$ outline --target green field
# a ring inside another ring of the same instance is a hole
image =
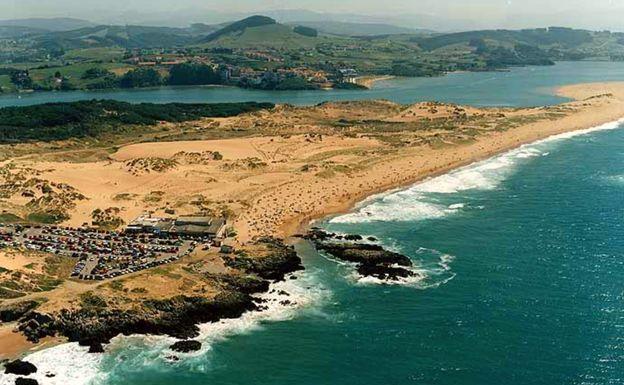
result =
[[[74,61],[90,61],[109,62],[120,61],[123,57],[125,51],[123,48],[111,47],[95,47],[97,48],[74,49],[69,51],[63,55],[63,60]]]
[[[67,78],[75,87],[82,88],[88,84],[93,82],[96,80],[86,80],[81,78],[85,71],[95,67],[109,70],[118,73],[122,73],[130,69],[131,67],[123,63],[99,63],[88,62],[84,63],[81,63],[63,66],[40,69],[34,69],[30,71],[31,78],[37,83],[43,85],[52,85],[54,75],[58,72],[65,78]]]

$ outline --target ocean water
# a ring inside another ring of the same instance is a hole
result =
[[[319,255],[305,242],[297,246],[308,269],[297,278],[281,284],[297,307],[281,306],[277,297],[269,311],[202,327],[203,350],[171,362],[168,337],[116,338],[105,355],[88,355],[75,345],[68,344],[33,354],[29,359],[40,367],[37,377],[42,384],[170,385],[181,384],[426,384],[437,385],[624,384],[624,155],[624,124],[616,122],[581,132],[556,136],[454,171],[401,190],[374,196],[346,214],[324,220],[321,225],[333,231],[374,235],[386,246],[411,257],[419,278],[388,286],[356,276],[352,266]],[[0,384],[11,384],[13,379],[5,375]],[[44,377],[48,370],[57,376]]]
[[[355,275],[353,267],[318,254],[307,243],[297,245],[308,270],[277,287],[292,293],[287,297],[269,293],[269,310],[202,327],[203,351],[173,359],[168,348],[172,338],[139,336],[116,338],[103,355],[90,355],[75,344],[65,344],[27,356],[40,369],[35,376],[42,385],[304,384],[528,385],[533,384],[564,385],[624,384],[624,160],[624,128],[619,122],[580,132],[567,134],[529,145],[403,189],[371,197],[349,213],[324,220],[321,225],[333,231],[374,235],[386,246],[412,258],[417,277],[391,286]],[[534,105],[561,101],[550,93],[553,86],[575,82],[624,79],[624,65],[613,63],[561,63],[554,67],[526,67],[503,73],[452,74],[444,78],[398,80],[380,83],[378,87],[397,98],[435,99],[480,105]],[[13,384],[16,377],[0,373],[0,385]],[[286,298],[297,305],[281,304]],[[314,100],[303,97],[303,105]]]
[[[28,105],[50,102],[63,102],[93,99],[112,99],[135,103],[142,102],[163,103],[172,102],[203,103],[253,101],[264,102],[287,103],[298,105],[311,105],[326,101],[384,99],[402,103],[409,103],[434,100],[445,102],[483,106],[534,106],[560,103],[567,100],[552,94],[553,88],[569,84],[620,80],[624,78],[624,64],[617,62],[560,62],[553,66],[534,66],[513,68],[504,72],[476,72],[452,73],[445,76],[430,78],[400,78],[379,82],[370,90],[283,91],[272,91],[252,90],[229,87],[166,87],[149,89],[57,92],[41,92],[26,94],[8,94],[0,95],[0,107]]]

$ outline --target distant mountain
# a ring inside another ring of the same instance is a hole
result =
[[[478,40],[498,42],[500,44],[524,44],[534,46],[551,46],[556,45],[563,48],[574,48],[594,41],[594,35],[591,31],[581,30],[559,27],[552,27],[548,28],[544,28],[517,30],[487,30],[463,32],[439,35],[427,38],[417,38],[413,39],[422,48],[429,51],[457,44],[470,44],[475,45]]]
[[[313,29],[281,24],[269,17],[255,15],[229,24],[204,38],[203,43],[211,46],[215,46],[231,48],[258,48],[262,47],[283,48],[293,48],[314,47],[318,41],[317,31]]]
[[[31,27],[15,26],[0,26],[0,38],[17,38],[22,37],[28,35],[47,32],[46,30],[30,28]]]
[[[46,48],[60,48],[67,49],[97,47],[119,46],[125,48],[140,48],[173,47],[188,45],[196,41],[197,37],[190,28],[149,27],[139,26],[112,26],[102,25],[100,26],[90,27],[69,31],[44,33],[35,37],[39,47]]]
[[[238,21],[232,23],[214,32],[207,37],[205,41],[213,41],[218,39],[223,36],[230,35],[236,33],[243,33],[246,29],[250,28],[274,25],[278,24],[275,20],[269,17],[257,15],[254,15]]]
[[[388,24],[378,23],[359,23],[351,22],[329,21],[298,21],[287,24],[294,25],[300,25],[313,28],[323,33],[336,35],[353,36],[395,35],[400,34],[429,33],[433,31],[425,30],[419,30],[410,28],[400,27]]]
[[[0,27],[19,27],[34,30],[57,31],[67,31],[94,26],[95,24],[89,21],[80,19],[70,18],[31,18],[27,19],[0,20]]]

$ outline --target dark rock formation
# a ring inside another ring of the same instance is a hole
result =
[[[358,273],[363,276],[370,276],[385,280],[396,280],[413,276],[415,273],[408,269],[412,264],[411,260],[406,256],[386,250],[381,246],[372,244],[368,244],[348,242],[336,242],[336,240],[347,239],[354,239],[361,240],[362,236],[356,235],[338,236],[332,233],[328,233],[323,230],[318,228],[313,228],[305,237],[313,242],[315,246],[318,250],[323,251],[340,260],[356,263]]]
[[[170,346],[170,349],[177,352],[186,353],[200,350],[202,345],[199,341],[191,340],[182,340],[184,341],[179,341]]]
[[[223,261],[230,267],[242,270],[250,274],[255,274],[264,279],[276,281],[280,281],[284,280],[285,275],[296,271],[303,270],[302,262],[293,247],[285,245],[281,240],[268,237],[257,239],[257,243],[267,245],[271,252],[265,256],[257,256],[251,257],[243,255],[225,256]]]
[[[32,364],[26,361],[23,361],[18,359],[18,360],[13,361],[5,364],[5,373],[8,374],[24,375],[26,376],[36,372],[37,368]]]
[[[389,251],[378,245],[351,243],[316,243],[317,249],[322,250],[341,260],[362,264],[371,265],[391,265],[395,264],[401,266],[412,266],[411,259],[403,255]]]
[[[26,378],[22,377],[18,377],[15,381],[15,384],[18,385],[38,385],[38,381],[34,379]]]
[[[88,353],[105,353],[103,345],[100,343],[94,343],[90,345],[89,344],[89,348]]]
[[[71,342],[78,342],[81,346],[89,346],[89,352],[102,352],[104,345],[117,335],[146,334],[167,335],[184,340],[195,338],[199,333],[198,324],[239,317],[245,312],[259,310],[258,301],[250,294],[269,291],[269,280],[283,280],[286,274],[303,269],[300,259],[293,248],[276,239],[265,238],[257,241],[264,244],[269,252],[262,257],[252,258],[238,255],[229,260],[224,258],[229,265],[245,272],[249,275],[213,275],[222,285],[224,290],[214,297],[192,296],[182,295],[162,300],[146,300],[137,307],[127,310],[91,307],[84,307],[77,310],[64,309],[52,314],[45,314],[30,310],[23,313],[19,319],[18,329],[32,342],[37,342],[42,338],[49,336],[64,336]]]
[[[240,292],[248,294],[259,293],[263,293],[268,291],[270,286],[270,282],[255,275],[241,275],[219,274],[210,274],[209,277],[214,279],[221,283],[226,289]]]
[[[395,281],[401,278],[406,278],[414,276],[413,272],[404,268],[381,265],[373,265],[363,264],[357,267],[358,273],[363,276],[371,276],[383,280],[393,280]]]
[[[24,301],[13,304],[5,306],[0,309],[0,322],[12,322],[17,321],[29,312],[37,307],[39,303],[35,301]]]
[[[82,345],[98,350],[98,344],[108,343],[110,339],[118,335],[143,334],[166,335],[183,339],[196,337],[199,331],[196,325],[201,323],[214,322],[224,318],[237,318],[245,312],[257,308],[251,296],[244,293],[230,291],[220,293],[213,298],[179,296],[165,300],[151,300],[145,301],[141,310],[129,310],[125,311],[102,309],[82,309],[75,311],[63,310],[53,316],[34,313],[32,319],[27,321],[19,327],[29,340],[34,341],[46,336],[63,335],[73,342],[78,342]],[[33,322],[35,317],[48,322]]]

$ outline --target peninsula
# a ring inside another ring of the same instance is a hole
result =
[[[295,278],[302,262],[285,240],[304,231],[312,220],[351,209],[354,204],[372,194],[399,187],[549,136],[584,129],[624,118],[624,83],[570,85],[556,91],[574,100],[560,105],[530,108],[479,108],[430,102],[404,106],[385,101],[326,103],[308,107],[249,105],[217,114],[221,109],[196,107],[182,119],[148,119],[146,111],[137,111],[133,121],[110,119],[96,131],[83,132],[80,118],[70,122],[52,122],[54,107],[48,106],[38,123],[50,137],[42,142],[10,127],[2,129],[14,136],[0,145],[0,221],[5,225],[90,227],[100,231],[121,230],[137,217],[205,214],[226,219],[224,247],[198,247],[171,263],[96,282],[69,278],[76,261],[68,256],[7,244],[0,251],[0,347],[4,359],[16,357],[31,349],[65,340],[78,341],[98,352],[116,334],[144,333],[165,334],[188,340],[196,335],[195,324],[233,317],[267,306],[252,295],[270,291],[271,282]],[[89,106],[88,114],[95,113],[97,106]]]

